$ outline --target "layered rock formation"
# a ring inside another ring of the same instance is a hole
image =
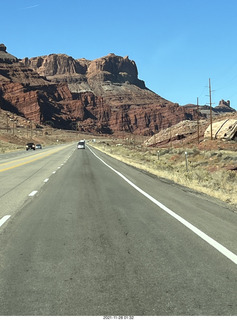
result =
[[[0,44],[0,63],[10,63],[17,62],[18,60],[17,58],[12,55],[8,53],[7,54],[6,47],[4,44]]]
[[[28,119],[32,120],[37,123],[42,123],[49,122],[57,127],[70,128],[71,122],[76,121],[84,113],[84,104],[83,97],[73,97],[73,95],[66,84],[56,84],[42,77],[36,72],[29,68],[17,63],[8,64],[0,63],[0,108],[25,116]]]
[[[114,133],[125,131],[137,134],[149,135],[157,132],[183,120],[195,118],[196,110],[185,108],[168,101],[146,88],[144,81],[138,79],[138,72],[135,62],[126,57],[122,57],[111,54],[95,60],[75,59],[64,54],[51,54],[51,55],[33,58],[26,58],[17,63],[0,63],[0,107],[22,114],[27,118],[40,123],[50,121],[57,127],[67,129],[75,129],[88,132],[109,133]]]
[[[229,119],[231,118],[227,119],[212,123],[212,128],[210,124],[204,133],[204,137],[210,139],[210,138],[214,139],[233,140],[237,140],[237,120],[235,119]]]
[[[186,141],[190,138],[192,139],[190,140],[196,139],[197,141],[197,132],[199,129],[199,133],[202,139],[207,125],[205,120],[200,121],[199,124],[199,128],[198,130],[198,126],[197,121],[191,121],[185,120],[178,123],[170,128],[169,128],[162,130],[158,133],[147,139],[144,143],[144,144],[148,146],[159,147],[171,145],[179,145],[179,142],[186,140]]]
[[[64,81],[70,84],[77,84],[71,87],[71,91],[78,92],[85,89],[85,86],[81,86],[82,83],[86,82],[88,86],[86,89],[93,89],[96,95],[101,95],[105,92],[101,87],[97,87],[96,84],[103,82],[120,83],[133,84],[145,90],[145,86],[144,82],[138,79],[138,73],[136,65],[134,61],[128,59],[128,57],[120,57],[113,54],[94,60],[78,59],[76,60],[71,57],[64,54],[49,54],[51,55],[28,59],[28,58],[23,59],[22,62],[25,66],[30,67],[38,72],[39,75],[47,77],[47,79],[59,82]]]
[[[226,101],[222,99],[219,103],[219,105],[214,108],[214,111],[220,113],[220,112],[222,113],[235,112],[236,110],[232,108],[231,109],[230,102],[229,100]]]

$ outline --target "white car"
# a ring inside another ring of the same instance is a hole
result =
[[[77,148],[80,149],[85,149],[85,140],[80,140],[77,145]]]

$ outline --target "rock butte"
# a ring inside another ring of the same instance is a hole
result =
[[[114,134],[124,132],[145,135],[151,135],[178,123],[183,120],[196,119],[197,115],[196,108],[180,106],[165,99],[148,89],[143,81],[139,79],[136,63],[127,57],[123,57],[112,54],[94,60],[76,59],[64,54],[53,54],[31,58],[25,58],[21,60],[7,53],[5,45],[0,44],[0,107],[21,115],[40,124],[49,123],[58,128],[67,129],[76,129],[83,132]]]

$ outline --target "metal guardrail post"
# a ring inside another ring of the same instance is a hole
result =
[[[185,152],[185,156],[186,168],[187,173],[189,171],[188,166],[188,155],[187,157],[188,154],[186,150]]]

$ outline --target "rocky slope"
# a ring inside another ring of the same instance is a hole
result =
[[[10,64],[14,62],[17,62],[18,60],[17,58],[10,54],[6,51],[6,46],[4,44],[0,44],[0,62],[6,63],[10,63]]]
[[[57,127],[63,127],[67,128],[73,119],[76,119],[83,109],[82,105],[83,103],[79,100],[74,100],[68,86],[64,84],[54,84],[47,80],[41,77],[31,69],[25,67],[16,63],[9,65],[0,63],[0,108],[25,116],[28,119],[38,123],[44,123],[48,121],[52,122]],[[70,120],[66,119],[70,112]]]
[[[155,93],[146,88],[144,81],[140,80],[135,62],[126,57],[122,57],[111,54],[95,60],[75,59],[64,54],[52,54],[47,56],[37,57],[30,59],[26,58],[18,62],[14,60],[10,64],[0,58],[0,107],[23,115],[27,118],[39,123],[51,122],[55,127],[67,129],[76,129],[87,132],[110,133],[117,133],[125,131],[137,134],[150,135],[186,119],[192,119],[196,117],[196,111],[191,108],[187,109],[164,99]],[[6,54],[6,47],[2,44],[3,50]]]
[[[193,146],[195,145],[199,147],[202,146],[203,149],[205,149],[205,145],[215,149],[219,147],[223,149],[236,150],[237,145],[236,145],[235,141],[237,141],[236,125],[237,121],[237,111],[233,112],[226,112],[222,114],[214,115],[212,124],[213,128],[213,139],[211,142],[209,129],[210,125],[210,119],[208,118],[197,121],[189,121],[185,120],[178,123],[170,128],[165,129],[150,137],[143,143],[147,146],[154,147],[170,147],[171,145],[174,147],[181,147],[186,146],[190,144]],[[224,129],[227,130],[223,133],[230,131],[232,132],[232,135],[221,136],[220,134]],[[223,124],[218,125],[220,122],[224,124],[225,122],[230,124],[224,128]]]

